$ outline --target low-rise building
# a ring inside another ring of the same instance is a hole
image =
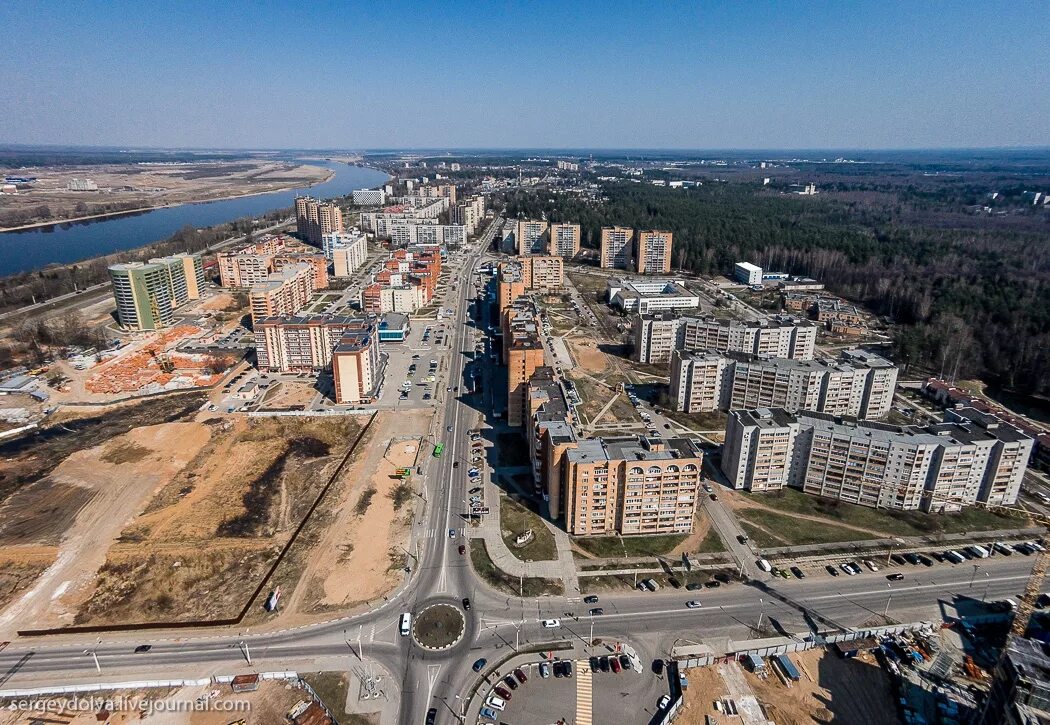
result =
[[[762,268],[751,263],[747,262],[739,262],[734,265],[734,277],[743,284],[749,285],[761,285],[763,281],[763,272]]]
[[[699,306],[700,302],[699,296],[686,288],[681,281],[670,279],[658,279],[640,280],[621,279],[608,281],[606,289],[609,304],[626,312],[636,312],[644,314],[669,310],[693,309]]]

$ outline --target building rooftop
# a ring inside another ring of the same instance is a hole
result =
[[[380,329],[405,329],[409,323],[409,317],[405,314],[393,312],[382,314],[380,325]]]
[[[309,314],[305,315],[275,316],[261,318],[253,323],[254,327],[275,325],[292,326],[330,325],[337,326],[349,326],[356,325],[363,326],[369,323],[367,318],[355,316],[328,314]]]
[[[699,453],[689,439],[681,438],[662,438],[641,436],[633,437],[587,439],[580,441],[578,447],[567,452],[568,459],[576,463],[591,463],[599,461],[632,460],[638,461],[667,460],[699,457]]]

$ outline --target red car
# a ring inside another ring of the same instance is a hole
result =
[[[613,656],[609,658],[610,667],[615,674],[621,672],[622,668],[617,658]]]
[[[494,687],[494,692],[502,698],[509,701],[512,697],[511,693],[507,689],[500,686]]]
[[[516,668],[513,672],[514,675],[521,684],[525,684],[528,679],[524,671],[520,668]]]

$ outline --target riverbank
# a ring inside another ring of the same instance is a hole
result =
[[[273,193],[278,193],[298,189],[311,188],[329,182],[337,175],[331,170],[326,176],[305,186],[300,183],[264,190],[206,198],[179,201],[170,203],[153,205],[124,210],[46,221],[12,227],[0,227],[0,234],[62,225],[88,221],[127,216],[163,209],[175,208],[187,205],[225,201]]]

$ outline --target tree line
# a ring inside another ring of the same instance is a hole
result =
[[[898,362],[922,371],[958,378],[979,377],[988,382],[1032,393],[1050,393],[1050,225],[974,224],[949,210],[911,207],[895,197],[884,203],[772,194],[752,184],[714,183],[691,189],[671,189],[643,184],[613,183],[604,186],[605,199],[598,201],[534,191],[510,191],[505,196],[506,215],[580,223],[584,246],[598,247],[601,227],[617,224],[642,229],[662,229],[674,232],[674,266],[706,275],[731,274],[734,262],[750,261],[766,269],[819,278],[833,292],[860,303],[896,324],[895,352]]]

